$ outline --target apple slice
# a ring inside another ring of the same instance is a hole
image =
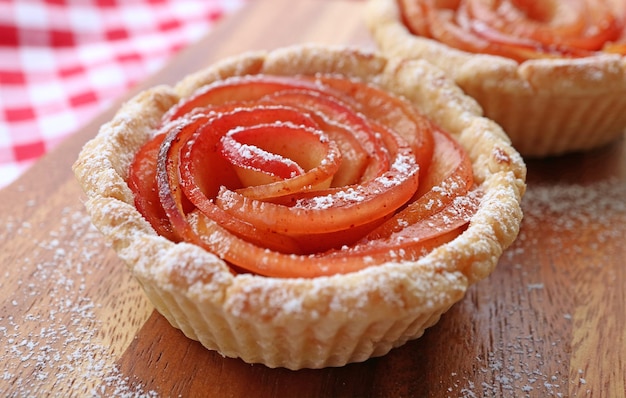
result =
[[[251,75],[247,76],[235,76],[206,85],[192,96],[186,99],[170,109],[164,116],[163,121],[165,123],[189,114],[193,113],[194,109],[200,109],[208,107],[230,103],[236,103],[243,104],[253,102],[264,96],[281,90],[298,88],[315,90],[318,89],[313,83],[296,77],[264,75]]]
[[[159,134],[149,141],[139,150],[129,168],[128,184],[130,188],[134,193],[135,205],[138,210],[152,226],[158,234],[174,241],[179,241],[181,238],[174,231],[160,201],[156,177],[156,161],[160,146],[166,134]]]
[[[383,128],[376,132],[381,135],[383,141],[392,158],[391,168],[373,179],[362,184],[320,191],[297,200],[292,206],[256,200],[239,192],[222,188],[216,199],[216,204],[230,214],[247,222],[268,230],[288,235],[310,233],[327,233],[351,228],[368,223],[386,216],[405,204],[416,193],[419,176],[419,166],[415,161],[411,148],[400,136]]]
[[[439,129],[435,129],[433,133],[435,140],[435,151],[429,174],[423,181],[413,199],[405,208],[398,212],[390,219],[366,236],[363,241],[386,238],[400,231],[406,231],[409,237],[412,233],[406,228],[420,222],[445,209],[457,198],[466,196],[473,185],[472,163],[462,147],[451,136]],[[458,221],[458,217],[452,217],[449,219]],[[469,205],[474,205],[470,201]]]
[[[389,155],[380,139],[373,130],[370,123],[347,104],[338,98],[322,94],[318,91],[306,90],[290,90],[275,93],[262,98],[261,101],[267,101],[271,103],[279,103],[299,108],[306,112],[310,112],[311,116],[326,133],[332,141],[336,142],[342,155],[342,162],[332,181],[332,186],[337,187],[354,184],[374,178],[389,167]]]
[[[420,166],[420,172],[423,176],[427,171],[432,157],[434,144],[431,132],[433,127],[431,122],[407,101],[399,97],[390,95],[384,91],[374,86],[334,76],[322,75],[315,78],[319,83],[328,87],[339,94],[348,99],[345,103],[353,105],[355,111],[365,115],[370,123],[378,123],[395,132],[409,145],[417,162]]]

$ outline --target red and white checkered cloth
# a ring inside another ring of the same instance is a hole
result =
[[[216,21],[244,5],[247,0],[0,0],[0,188],[10,183],[38,158],[46,153],[109,105],[132,86],[157,70],[176,52],[206,34]]]

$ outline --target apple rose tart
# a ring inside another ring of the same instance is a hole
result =
[[[420,335],[465,294],[467,287],[488,275],[517,234],[521,218],[520,201],[525,189],[525,165],[499,126],[481,115],[480,107],[437,69],[423,61],[401,61],[353,48],[308,45],[245,54],[225,60],[189,76],[174,86],[157,86],[130,99],[83,149],[73,169],[88,198],[85,205],[94,223],[137,278],[158,311],[187,336],[228,357],[240,357],[247,362],[294,369],[338,366],[380,355]]]
[[[565,1],[493,0],[369,0],[366,16],[370,31],[384,54],[409,58],[423,58],[443,69],[467,94],[475,98],[483,108],[485,115],[500,124],[510,137],[514,146],[522,155],[539,157],[593,149],[622,137],[626,124],[626,32],[625,28],[626,4],[623,0],[571,0]]]

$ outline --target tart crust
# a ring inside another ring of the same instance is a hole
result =
[[[383,53],[387,56],[424,59],[438,66],[468,94],[477,100],[484,110],[485,115],[500,124],[509,136],[515,148],[524,156],[541,157],[591,149],[602,146],[622,136],[626,127],[626,58],[616,54],[602,54],[590,57],[527,60],[521,63],[504,57],[466,52],[453,48],[434,40],[412,34],[404,24],[397,0],[369,0],[366,11],[366,20],[372,35]]]
[[[238,357],[247,362],[294,369],[339,366],[386,354],[390,350],[422,335],[426,328],[436,323],[442,314],[463,297],[468,287],[491,273],[504,249],[516,238],[522,216],[520,201],[525,189],[525,165],[499,126],[482,116],[480,107],[437,69],[423,61],[396,60],[354,48],[301,45],[264,52],[246,53],[223,61],[189,76],[173,87],[161,86],[147,90],[125,103],[110,122],[103,125],[96,137],[85,145],[73,169],[88,198],[85,205],[94,223],[141,284],[158,311],[187,336],[228,357]],[[174,243],[156,234],[133,205],[133,195],[125,181],[129,165],[140,146],[150,138],[162,115],[175,103],[203,85],[228,76],[265,73],[281,75],[314,74],[319,72],[340,74],[368,81],[406,98],[460,141],[467,149],[473,163],[476,182],[484,191],[484,197],[467,230],[454,240],[439,247],[418,261],[388,263],[348,274],[313,278],[275,278],[246,274],[234,275],[222,260],[197,246],[187,243]]]

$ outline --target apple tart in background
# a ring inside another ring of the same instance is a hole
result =
[[[438,69],[424,61],[396,59],[355,48],[302,45],[231,57],[187,77],[174,86],[156,86],[131,98],[83,149],[73,169],[87,197],[85,204],[92,220],[141,285],[158,311],[190,338],[223,355],[269,366],[293,369],[339,366],[381,355],[419,336],[463,296],[469,286],[490,275],[502,253],[517,236],[522,216],[520,202],[525,189],[526,166],[499,125],[481,115],[481,108]]]
[[[484,110],[485,115],[500,124],[512,140],[513,145],[523,156],[538,157],[557,155],[600,147],[621,137],[626,126],[626,33],[624,26],[626,15],[626,2],[619,0],[518,1],[456,0],[369,0],[366,12],[367,24],[381,51],[388,56],[425,59],[442,69],[469,95],[476,99]]]

